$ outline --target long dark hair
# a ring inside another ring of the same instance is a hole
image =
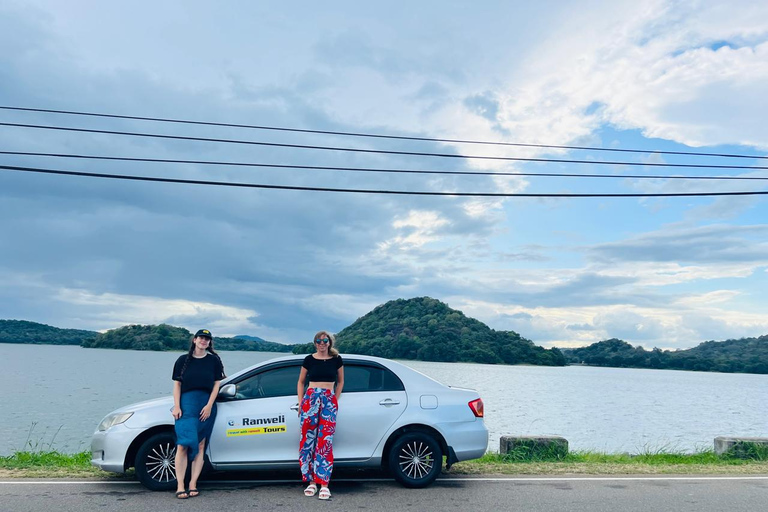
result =
[[[324,335],[328,337],[329,341],[329,346],[328,350],[332,357],[335,357],[339,355],[339,351],[334,347],[335,340],[335,336],[331,333],[327,331],[321,330],[314,335],[313,339],[313,343]]]
[[[184,373],[195,349],[195,345],[194,341],[196,337],[194,335],[191,340],[190,345],[184,364],[180,373],[179,378],[183,378]],[[209,345],[206,351],[210,353],[216,357],[219,361],[221,365],[222,369],[222,375],[226,377],[223,370],[223,363],[219,355],[215,352],[214,347],[214,341],[211,336]]]

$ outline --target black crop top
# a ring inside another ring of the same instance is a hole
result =
[[[327,359],[315,359],[311,353],[304,358],[302,366],[307,369],[307,376],[308,382],[336,382],[338,371],[343,365],[342,357],[340,355]]]
[[[175,363],[172,376],[173,380],[177,381],[181,381],[181,393],[193,390],[202,390],[210,393],[213,389],[215,381],[220,381],[225,377],[223,369],[223,365],[219,357],[208,352],[205,357],[200,358],[190,357],[187,366],[182,376],[181,373],[187,358],[187,354],[180,356]]]

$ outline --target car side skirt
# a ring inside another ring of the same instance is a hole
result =
[[[264,470],[285,469],[293,469],[298,468],[299,464],[298,460],[294,461],[265,461],[256,463],[247,461],[242,462],[212,463],[213,470]],[[381,467],[381,457],[372,457],[365,459],[334,459],[334,467]]]

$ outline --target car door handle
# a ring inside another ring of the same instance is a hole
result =
[[[400,401],[395,400],[388,398],[379,402],[380,405],[387,406],[391,406],[400,404]]]
[[[299,407],[298,403],[293,405],[289,408],[294,411],[298,411]]]

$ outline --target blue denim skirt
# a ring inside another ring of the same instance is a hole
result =
[[[209,441],[212,432],[217,410],[216,404],[214,402],[211,413],[208,419],[204,421],[200,421],[200,413],[203,407],[207,404],[210,397],[210,393],[202,390],[192,390],[182,394],[180,398],[182,415],[179,419],[175,421],[175,431],[178,445],[187,447],[189,459],[194,459],[199,450],[199,443],[204,440]]]

